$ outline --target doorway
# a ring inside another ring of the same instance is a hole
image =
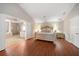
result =
[[[25,39],[26,35],[25,32],[26,34],[26,26],[25,28],[26,24],[25,26],[25,21],[21,20],[17,20],[11,19],[7,18],[9,19],[6,19],[7,30],[6,33],[6,47],[13,45]]]

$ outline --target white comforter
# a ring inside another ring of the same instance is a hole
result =
[[[35,34],[35,39],[37,39],[49,41],[55,41],[56,39],[55,33],[43,32],[39,32]]]

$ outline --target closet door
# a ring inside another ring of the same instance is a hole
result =
[[[78,16],[74,17],[74,18],[70,20],[70,37],[73,44],[79,48],[79,16]]]

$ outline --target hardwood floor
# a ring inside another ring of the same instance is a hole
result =
[[[28,39],[30,40],[22,41],[20,42],[15,44],[15,45],[9,47],[5,50],[1,52],[0,51],[0,55],[4,55],[5,57],[5,55],[10,56],[79,56],[79,49],[72,44],[63,39],[59,39],[54,42],[51,42],[38,40]]]

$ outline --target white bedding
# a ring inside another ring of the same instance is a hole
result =
[[[47,32],[39,32],[35,34],[35,39],[38,39],[48,41],[55,41],[56,39],[55,33]]]

